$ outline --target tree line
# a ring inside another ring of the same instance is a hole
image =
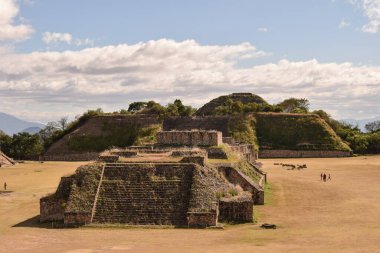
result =
[[[155,115],[162,119],[163,118],[171,116],[190,116],[195,113],[196,109],[190,106],[184,105],[181,100],[177,99],[174,102],[164,106],[154,101],[142,102],[134,102],[129,105],[128,109],[123,109],[110,113],[106,113],[100,108],[93,110],[89,110],[83,114],[78,116],[74,120],[70,122],[67,117],[63,117],[57,121],[48,122],[45,127],[36,134],[32,134],[24,132],[9,136],[0,130],[0,150],[12,158],[19,160],[32,160],[36,159],[55,142],[67,134],[78,128],[90,118],[103,115],[125,115],[142,114]]]
[[[76,129],[86,122],[90,118],[95,116],[116,114],[129,115],[138,114],[155,115],[162,119],[171,116],[192,116],[197,111],[193,107],[184,105],[181,100],[177,99],[174,102],[164,106],[154,101],[142,102],[134,102],[129,105],[128,109],[124,109],[110,113],[105,113],[102,109],[90,110],[81,115],[76,117],[73,121],[69,122],[68,117],[63,117],[59,120],[54,122],[49,122],[38,134],[20,133],[9,136],[0,131],[0,149],[9,156],[20,160],[35,159],[54,143],[65,135]],[[348,144],[354,152],[359,154],[374,153],[380,153],[380,121],[369,122],[365,127],[368,132],[362,132],[359,127],[351,124],[333,119],[329,114],[322,110],[310,111],[310,102],[304,98],[289,98],[277,104],[272,105],[268,104],[244,103],[228,99],[214,110],[213,115],[242,115],[257,112],[281,112],[290,113],[317,114],[327,122],[342,140]]]

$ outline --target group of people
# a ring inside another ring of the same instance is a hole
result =
[[[321,173],[320,177],[322,182],[323,180],[324,182],[332,180],[331,179],[331,175],[330,174],[326,175],[325,173]]]

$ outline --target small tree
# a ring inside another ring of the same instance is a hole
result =
[[[308,99],[303,98],[299,99],[295,98],[288,98],[290,99],[286,99],[282,102],[277,105],[282,108],[284,112],[291,113],[291,112],[295,112],[299,113],[301,113],[299,112],[306,113],[309,111],[310,103]]]
[[[129,112],[134,113],[138,112],[147,107],[147,102],[134,102],[130,104],[128,110]]]
[[[57,121],[58,125],[59,125],[61,130],[64,131],[65,131],[68,125],[68,117],[62,117],[61,119]]]
[[[11,148],[10,152],[12,156],[18,159],[35,159],[42,153],[43,149],[43,144],[41,139],[39,135],[37,134],[31,135],[28,133],[21,133],[13,135],[13,136],[11,144]]]
[[[369,132],[374,133],[372,132],[376,132],[380,130],[380,120],[372,122],[370,122],[365,125],[365,129]]]

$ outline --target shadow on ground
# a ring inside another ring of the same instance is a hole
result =
[[[4,194],[4,195],[12,193],[14,191],[6,191],[0,190],[0,195]]]
[[[16,224],[11,227],[20,227],[27,228],[25,227],[33,228],[37,228],[52,229],[61,228],[63,227],[63,223],[61,222],[44,222],[42,223],[39,221],[40,215],[37,215],[33,217]]]

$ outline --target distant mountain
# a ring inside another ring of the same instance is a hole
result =
[[[34,122],[30,122],[19,119],[11,115],[4,113],[0,113],[0,130],[1,130],[7,134],[10,135],[25,131],[25,132],[29,132],[29,130],[36,131],[38,127],[39,128],[43,128],[45,127],[43,124]]]
[[[39,131],[43,129],[39,127],[30,127],[28,128],[27,128],[21,131],[21,132],[25,132],[31,134],[35,134],[41,132]]]
[[[365,126],[367,123],[371,122],[378,121],[380,120],[380,116],[375,117],[371,118],[370,118],[358,120],[352,119],[346,119],[340,120],[349,123],[353,125],[358,125],[359,127],[362,131],[366,131]]]

